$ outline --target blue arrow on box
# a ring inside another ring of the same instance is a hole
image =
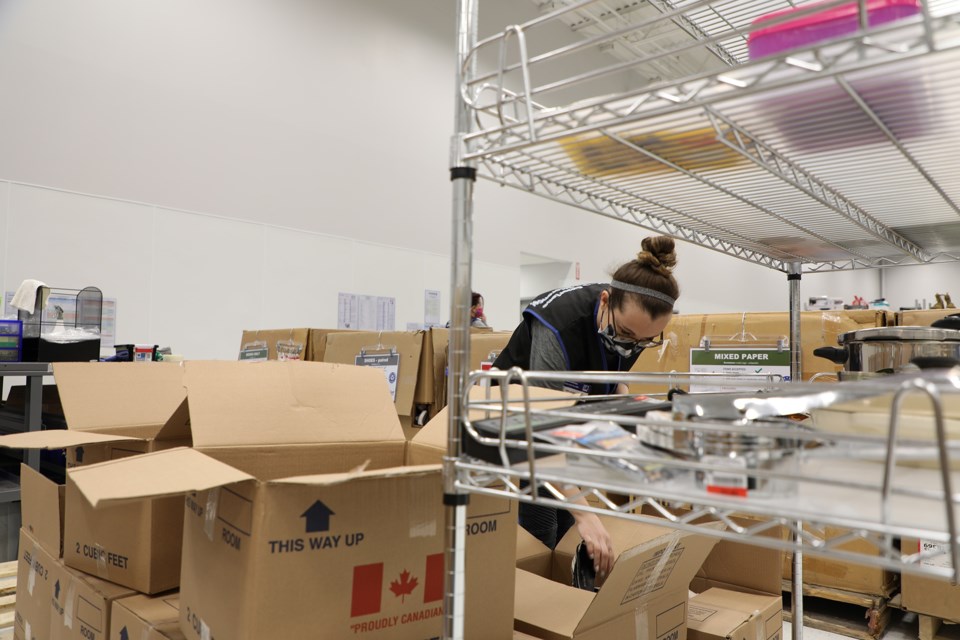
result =
[[[129,640],[129,636],[128,631],[126,626],[125,626],[121,629],[120,634],[120,640]]]
[[[306,532],[309,533],[329,531],[329,526],[330,516],[335,515],[335,513],[319,500],[318,500],[300,516],[306,519]]]

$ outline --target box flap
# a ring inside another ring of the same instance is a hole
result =
[[[253,479],[253,477],[192,449],[181,447],[68,470],[68,482],[73,482],[94,508],[105,502],[116,502],[181,494],[210,489],[220,486]]]
[[[516,553],[516,567],[543,577],[551,578],[552,550],[531,534],[521,526],[517,526]]]
[[[143,439],[104,433],[62,430],[47,430],[49,431],[26,432],[0,436],[0,447],[20,449],[63,449],[76,446],[107,443],[123,441],[141,441]]]
[[[429,465],[396,467],[366,471],[361,469],[344,473],[318,474],[285,478],[270,481],[268,484],[296,484],[318,486],[330,486],[347,482],[361,478],[391,478],[427,475],[440,475],[441,465]]]
[[[62,549],[63,517],[64,506],[63,501],[63,486],[49,479],[25,464],[21,464],[20,476],[21,514],[22,526],[54,557],[60,557]]]
[[[299,361],[278,362],[192,361],[184,364],[191,428],[196,448],[330,443],[335,442],[406,441],[382,371],[363,367]]]
[[[648,540],[619,554],[610,575],[597,594],[577,628],[577,632],[591,628],[631,610],[641,608],[647,600],[665,595],[672,591],[680,590],[685,594],[690,582],[718,540],[714,538],[683,531],[666,530],[663,534]],[[720,523],[701,525],[706,528],[723,528]]]
[[[448,408],[444,406],[410,441],[420,445],[436,447],[445,455],[447,449],[448,431]],[[530,398],[557,398],[558,402],[537,402],[536,407],[545,409],[556,408],[571,405],[578,399],[576,395],[560,391],[538,387],[530,387]],[[479,401],[489,398],[491,402],[501,402],[500,386],[493,386],[488,388],[475,386],[470,389],[470,401]],[[507,397],[513,406],[517,407],[522,400],[522,390],[516,386],[512,386],[509,390]],[[473,420],[483,419],[485,412],[474,410],[470,412]]]
[[[515,619],[521,629],[541,637],[547,634],[551,637],[572,638],[578,623],[589,608],[595,597],[592,592],[564,585],[516,568],[515,605]]]
[[[158,363],[93,363],[66,362],[52,364],[68,429],[78,431],[110,432],[147,438],[153,437],[181,404],[185,396],[183,385],[183,370],[180,366]]]

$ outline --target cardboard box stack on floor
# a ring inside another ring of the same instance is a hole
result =
[[[690,587],[697,595],[691,598],[688,611],[688,635],[691,640],[781,640],[783,623],[780,566],[782,553],[771,549],[724,540],[718,543],[692,581]],[[738,525],[746,526],[748,521],[734,520]]]
[[[804,555],[803,560],[803,584],[862,594],[889,597],[896,589],[901,577],[898,573],[885,569],[860,564]],[[877,556],[881,553],[875,546],[864,540],[853,540],[837,546],[838,549],[868,556]],[[849,530],[827,526],[826,530],[814,531],[815,535],[827,539],[839,538],[847,534]],[[783,580],[792,581],[792,554],[786,553],[783,560]]]
[[[66,567],[61,560],[47,550],[23,528],[20,537],[16,611],[13,637],[18,640],[105,640],[109,637],[111,605],[117,599],[134,595],[135,591]]]
[[[404,466],[416,457],[404,437],[382,372],[365,367],[306,362],[187,362],[182,369],[194,447],[165,450],[68,470],[67,512],[72,499],[89,501],[92,519],[117,509],[171,496],[179,502],[183,525],[180,629],[187,638],[224,638],[315,637],[319,628],[325,637],[420,638],[440,636],[444,577],[444,512],[440,466]],[[472,500],[466,558],[466,621],[468,637],[510,638],[512,634],[513,580],[516,515],[511,503],[491,504]],[[442,449],[423,445],[418,450],[438,457]],[[109,564],[114,556],[99,554]]]
[[[68,429],[0,436],[0,447],[55,449],[69,447],[68,464],[79,470],[96,461],[109,461],[191,443],[187,420],[182,367],[169,363],[58,363],[53,365]],[[142,592],[154,593],[175,588],[179,582],[180,541],[182,536],[183,507],[180,499],[163,498],[118,505],[96,514],[85,499],[78,494],[69,473],[65,489],[31,471],[24,470],[23,526],[29,531],[36,521],[63,513],[63,560],[67,566]],[[62,549],[52,547],[53,532],[48,541],[34,529],[50,552],[59,557]]]
[[[776,348],[776,339],[789,336],[789,313],[738,313],[734,314],[695,314],[674,316],[664,331],[665,344],[661,348],[644,350],[632,369],[636,372],[690,372],[691,349],[700,348],[702,338],[709,338],[713,347],[720,348],[735,346],[739,348]],[[841,367],[823,358],[814,356],[814,349],[824,346],[837,346],[837,336],[846,332],[892,324],[892,317],[885,311],[847,311],[801,312],[802,378],[807,380],[816,373],[841,371]],[[632,385],[632,392],[643,393],[663,391],[660,387]]]

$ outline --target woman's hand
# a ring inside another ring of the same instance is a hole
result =
[[[572,511],[580,535],[586,545],[590,557],[593,561],[596,574],[595,583],[597,587],[601,586],[611,570],[615,560],[611,537],[596,514],[577,511]]]

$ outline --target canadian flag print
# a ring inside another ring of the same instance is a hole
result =
[[[402,603],[412,600],[416,600],[417,590],[420,586],[420,578],[406,569],[385,581],[384,562],[355,566],[353,572],[351,607],[351,618],[375,614],[382,610],[384,597],[387,593],[395,598],[400,598]],[[444,553],[426,555],[423,574],[422,591],[422,600],[424,604],[438,601],[443,599],[444,563]]]

